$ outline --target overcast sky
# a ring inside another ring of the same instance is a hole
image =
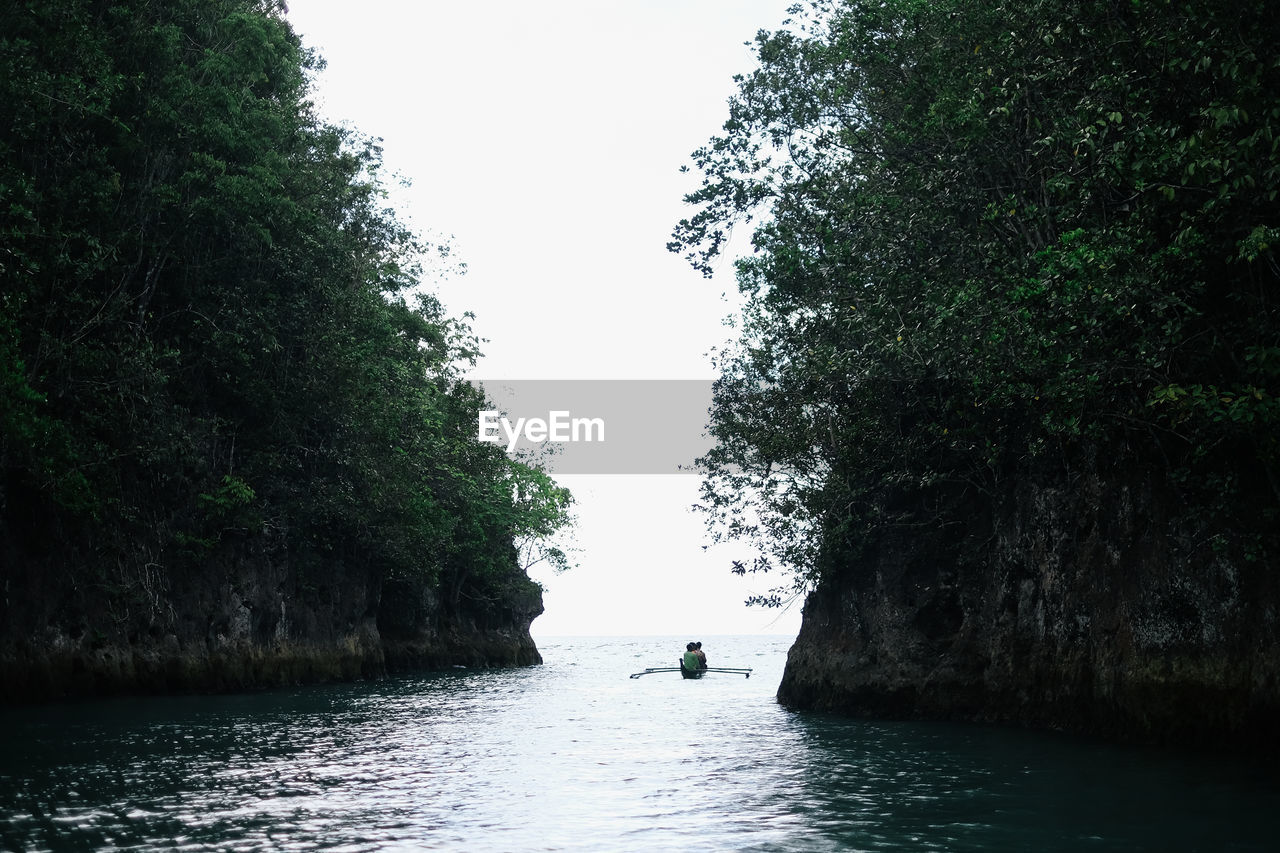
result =
[[[792,0],[609,0],[446,2],[439,0],[290,0],[288,18],[305,43],[318,49],[329,65],[318,81],[317,101],[325,116],[383,140],[385,167],[412,183],[391,197],[407,222],[427,236],[448,240],[467,274],[443,278],[435,290],[452,313],[475,312],[474,329],[488,341],[474,377],[489,380],[712,379],[707,352],[732,336],[723,321],[736,305],[730,264],[709,282],[664,248],[673,224],[690,213],[680,199],[698,180],[678,169],[723,123],[734,74],[748,71],[755,61],[748,43],[758,30],[778,28]],[[577,568],[559,576],[533,573],[546,586],[546,613],[533,624],[534,637],[564,635],[796,633],[800,607],[785,613],[741,606],[747,593],[767,591],[770,580],[736,578],[727,571],[737,548],[702,550],[708,541],[701,518],[689,512],[699,485],[694,475],[585,474],[559,477],[578,499]],[[741,234],[729,251],[746,252],[748,235]]]

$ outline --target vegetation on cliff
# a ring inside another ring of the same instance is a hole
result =
[[[92,599],[121,614],[185,573],[212,572],[249,554],[268,554],[304,579],[310,567],[339,564],[385,583],[407,582],[432,590],[444,607],[490,596],[518,576],[513,539],[549,534],[566,521],[570,497],[539,470],[510,462],[499,449],[475,440],[475,416],[485,403],[459,374],[477,355],[477,339],[421,287],[425,270],[450,264],[447,248],[421,243],[385,206],[377,142],[322,121],[307,98],[318,58],[301,44],[272,0],[121,0],[29,0],[6,4],[0,15],[0,564],[4,566],[7,632],[20,627],[18,589],[67,597],[54,604],[93,623]],[[56,564],[59,578],[16,579]],[[112,632],[111,623],[80,625],[75,632]]]
[[[697,210],[677,227],[671,247],[709,274],[735,226],[752,228],[752,251],[736,265],[747,304],[741,339],[720,357],[712,426],[719,445],[703,459],[705,507],[721,536],[757,541],[765,556],[738,571],[784,569],[787,580],[761,601],[775,605],[849,565],[863,546],[890,528],[958,541],[981,532],[969,525],[1016,478],[1034,471],[1068,474],[1079,451],[1148,470],[1169,489],[1186,537],[1234,561],[1275,563],[1280,527],[1280,335],[1276,244],[1280,236],[1280,20],[1263,0],[1039,0],[981,3],[958,0],[834,0],[796,9],[791,29],[758,35],[759,70],[740,78],[723,133],[693,155],[704,182],[686,198]]]

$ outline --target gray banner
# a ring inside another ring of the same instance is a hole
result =
[[[536,458],[552,474],[669,474],[692,473],[692,463],[713,445],[706,433],[712,394],[712,380],[475,380],[493,407],[476,412],[476,437],[497,444],[515,458]]]

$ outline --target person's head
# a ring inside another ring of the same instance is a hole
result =
[[[686,647],[687,652],[688,651],[693,651],[695,648],[695,643],[691,642],[689,642]]]
[[[692,644],[694,648],[700,650],[702,647],[702,643],[699,641]]]

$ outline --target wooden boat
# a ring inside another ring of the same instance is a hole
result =
[[[709,672],[729,673],[743,675],[749,679],[752,668],[735,668],[709,667],[696,670],[690,670],[685,668],[682,661],[677,667],[667,667],[647,668],[641,672],[630,674],[630,678],[635,679],[645,675],[660,672],[680,672],[684,679],[699,679]]]

